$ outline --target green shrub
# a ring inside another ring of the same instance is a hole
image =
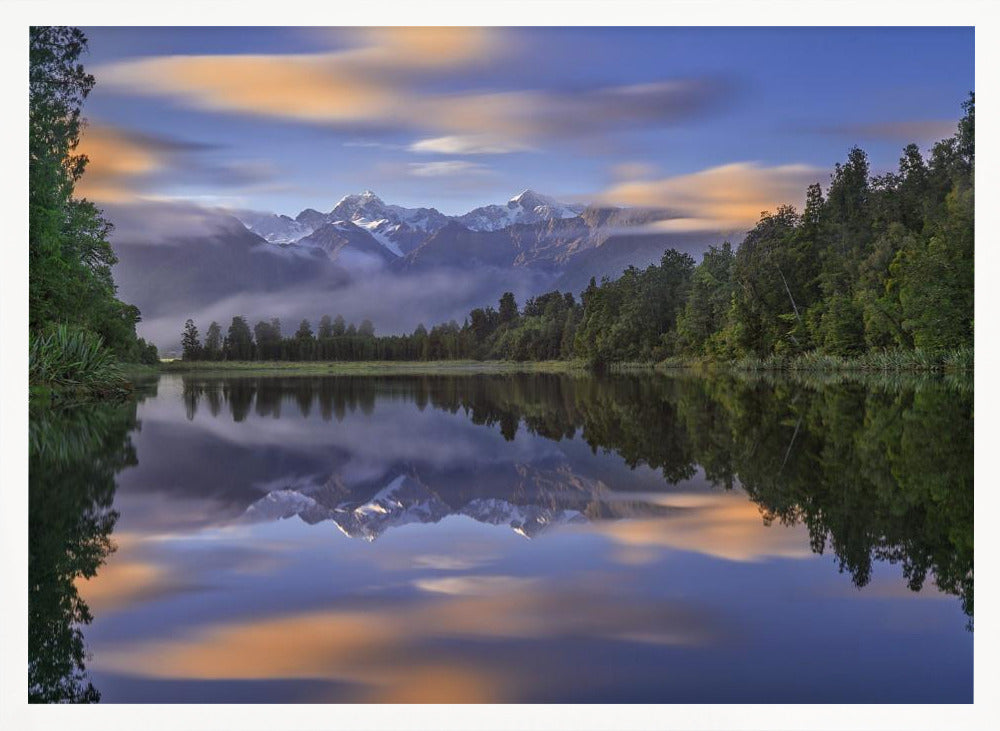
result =
[[[127,390],[128,383],[113,354],[104,344],[100,336],[87,330],[67,325],[58,325],[39,334],[31,334],[29,346],[29,385],[73,389],[101,393],[123,392]]]

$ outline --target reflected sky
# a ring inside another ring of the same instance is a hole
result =
[[[163,376],[154,394],[137,405],[138,428],[131,435],[137,462],[117,475],[115,551],[94,578],[77,583],[95,618],[86,634],[90,673],[105,702],[971,702],[972,636],[960,603],[929,580],[915,593],[891,556],[876,556],[868,585],[856,587],[831,550],[818,554],[806,523],[780,519],[749,497],[737,478],[728,490],[710,468],[664,465],[651,458],[629,466],[622,451],[589,443],[599,426],[586,418],[589,383],[550,382],[544,398],[529,397],[540,386],[490,377],[475,386],[449,379],[204,379]],[[551,416],[565,405],[565,423]]]

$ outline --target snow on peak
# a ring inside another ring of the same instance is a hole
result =
[[[520,204],[525,207],[534,207],[543,204],[557,205],[554,199],[542,195],[530,189],[525,189],[515,196],[509,199],[508,203]]]
[[[345,203],[349,204],[356,204],[377,203],[384,206],[386,204],[371,190],[366,190],[360,193],[351,193],[341,198],[333,208],[335,210]]]
[[[297,242],[328,223],[348,222],[363,229],[396,257],[414,248],[414,237],[434,233],[453,221],[475,231],[496,231],[518,224],[529,224],[576,217],[583,211],[584,206],[563,203],[528,188],[511,198],[505,203],[482,206],[460,216],[446,216],[433,208],[410,208],[386,203],[371,189],[347,195],[340,199],[329,213],[321,213],[312,209],[303,210],[295,219],[271,214],[248,214],[240,218],[248,228],[272,243],[288,244]]]
[[[493,204],[477,208],[457,219],[469,228],[480,231],[496,231],[515,224],[531,224],[553,219],[570,218],[577,216],[582,212],[583,207],[561,203],[552,198],[540,194],[530,189],[526,189],[512,198],[504,205]]]

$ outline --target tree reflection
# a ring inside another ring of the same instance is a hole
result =
[[[403,399],[453,413],[461,411],[474,423],[497,429],[509,441],[520,429],[556,441],[580,435],[592,449],[617,453],[633,468],[644,465],[660,470],[669,484],[693,477],[700,466],[713,484],[730,490],[739,484],[761,509],[764,520],[806,524],[814,552],[832,551],[858,588],[870,581],[875,560],[900,564],[910,588],[918,591],[930,576],[941,590],[960,597],[966,615],[973,615],[973,394],[971,379],[890,375],[861,378],[847,375],[792,378],[644,374],[593,376],[558,374],[423,376],[266,377],[219,380],[185,377],[185,394],[227,392],[233,420],[242,420],[255,399],[259,413],[276,412],[283,401],[307,417],[315,398],[322,418],[342,420],[347,412],[371,413],[378,399]]]
[[[97,702],[101,696],[88,679],[85,667],[86,655],[81,627],[93,620],[88,606],[78,594],[76,580],[93,577],[113,547],[110,536],[118,515],[112,508],[116,473],[136,461],[129,434],[135,426],[136,401],[123,404],[94,404],[60,409],[32,407],[30,415],[29,438],[29,639],[28,685],[30,702]]]

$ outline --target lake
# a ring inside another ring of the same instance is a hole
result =
[[[973,701],[973,394],[971,377],[786,377],[639,373],[599,376],[558,374],[236,377],[169,374],[143,383],[130,403],[31,411],[29,688],[34,701],[185,702],[948,703]]]

